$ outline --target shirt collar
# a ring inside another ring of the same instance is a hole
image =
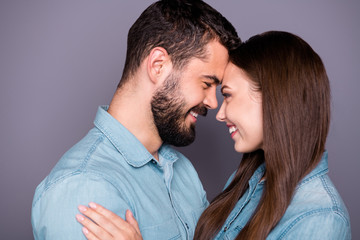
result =
[[[99,106],[94,122],[95,126],[100,130],[113,145],[117,150],[124,158],[128,164],[134,167],[141,167],[153,159],[153,157],[138,139],[127,129],[117,120],[110,115],[107,111],[109,106]],[[171,150],[170,146],[166,145],[162,145],[159,151],[159,155],[161,154],[163,158],[165,158],[173,162],[178,159],[177,155]]]
[[[314,178],[321,176],[327,173],[328,171],[328,154],[326,150],[325,150],[320,161],[316,167],[307,175],[302,179],[299,185],[300,186],[305,183],[309,181]]]
[[[262,163],[257,169],[254,173],[252,177],[250,178],[249,183],[249,192],[250,192],[255,189],[256,185],[259,183],[264,175],[265,171],[265,163]]]

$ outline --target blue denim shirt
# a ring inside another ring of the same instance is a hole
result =
[[[144,239],[192,239],[196,223],[201,213],[208,204],[206,194],[195,170],[187,158],[167,145],[163,145],[159,150],[159,162],[155,161],[153,157],[139,141],[130,132],[108,113],[106,107],[99,107],[96,118],[94,122],[95,126],[86,136],[63,156],[48,176],[37,187],[33,201],[32,210],[32,223],[35,239],[85,239],[81,230],[81,225],[76,221],[75,216],[78,212],[77,208],[79,204],[86,205],[91,201],[97,202],[124,218],[126,209],[130,209],[138,221],[140,229]]]
[[[348,213],[344,203],[327,174],[328,170],[327,152],[325,152],[318,166],[299,183],[293,198],[284,215],[276,226],[270,233],[266,239],[270,240],[281,239],[315,239],[338,240],[345,240],[351,239],[350,221]],[[264,186],[264,181],[261,181],[265,171],[265,165],[261,165],[255,172],[249,182],[249,187],[245,194],[241,197],[237,204],[229,216],[215,239],[234,239],[249,220],[257,206],[260,200]],[[228,181],[227,186],[232,178],[232,176]]]

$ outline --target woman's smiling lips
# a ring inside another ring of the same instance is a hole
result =
[[[229,132],[231,135],[232,138],[236,133],[237,131],[238,130],[236,126],[234,125],[227,124],[228,129],[229,127]]]

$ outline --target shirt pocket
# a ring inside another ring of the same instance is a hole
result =
[[[141,228],[141,233],[144,240],[154,240],[152,239],[161,240],[172,240],[181,239],[181,236],[178,228],[176,223],[173,218],[168,220],[162,223],[151,226],[146,226]]]

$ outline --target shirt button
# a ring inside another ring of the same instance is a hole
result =
[[[154,165],[156,163],[155,160],[151,160],[151,161]]]
[[[187,228],[188,230],[189,228],[189,227],[187,223],[185,223],[185,224]]]

